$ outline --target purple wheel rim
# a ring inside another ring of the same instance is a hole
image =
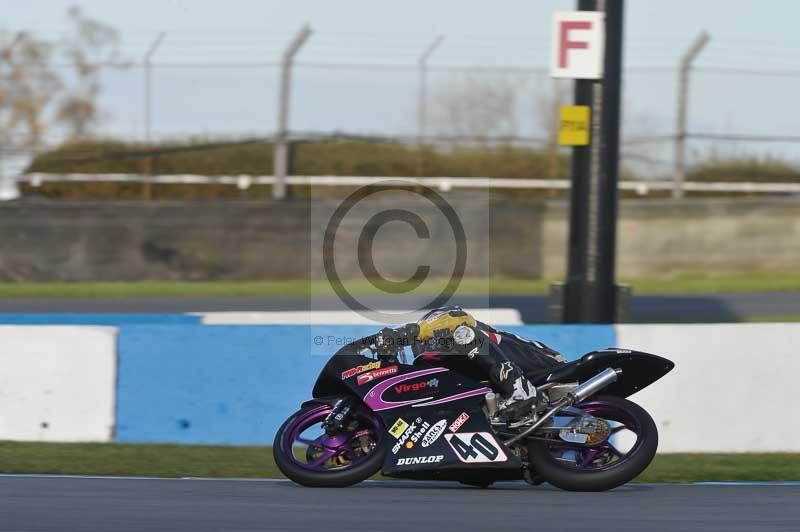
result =
[[[567,442],[556,438],[546,443],[556,463],[568,469],[587,472],[592,471],[602,471],[614,468],[628,461],[636,453],[643,443],[640,424],[635,415],[628,409],[615,403],[599,400],[595,400],[576,405],[584,412],[605,420],[615,422],[610,434],[604,441],[595,446],[588,446]],[[611,437],[625,430],[636,435],[636,442],[626,451],[622,452],[611,443]],[[562,459],[566,453],[573,453],[574,461]]]
[[[383,442],[383,427],[380,419],[372,412],[363,408],[355,409],[352,415],[359,423],[356,431],[329,436],[321,428],[322,422],[332,409],[330,405],[322,405],[307,411],[296,417],[283,433],[281,451],[289,459],[299,466],[312,471],[322,472],[347,470],[363,462],[379,449]],[[371,446],[367,452],[363,452],[363,448],[353,447],[354,442],[362,438],[367,438]],[[313,438],[303,434],[316,427],[322,434]],[[295,452],[298,446],[305,446],[305,450],[300,452],[307,461],[300,460]]]

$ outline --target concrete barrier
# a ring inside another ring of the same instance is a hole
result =
[[[375,332],[375,325],[331,325],[291,326],[269,325],[241,326],[131,326],[122,326],[119,338],[119,380],[117,402],[117,439],[124,442],[168,442],[202,444],[270,444],[281,423],[310,397],[314,381],[330,356],[345,343]],[[608,326],[520,326],[507,328],[512,332],[541,340],[573,358],[596,347],[606,347],[614,343],[613,327]]]
[[[34,326],[0,326],[0,434],[0,439],[47,441],[110,441],[113,435],[116,364],[115,329],[106,327]]]
[[[659,452],[757,452],[800,451],[800,434],[796,422],[800,404],[796,380],[800,370],[800,357],[797,352],[800,341],[800,324],[705,324],[701,325],[618,325],[618,345],[661,355],[674,361],[677,367],[662,380],[632,397],[652,414],[658,425],[660,434]]]
[[[279,425],[310,395],[313,383],[329,356],[344,343],[376,331],[374,325],[275,325],[121,324],[115,347],[115,329],[102,327],[0,326],[0,405],[0,439],[67,441],[109,440],[115,424],[117,441],[228,444],[270,444]],[[800,452],[800,440],[794,422],[800,403],[793,386],[800,369],[800,359],[793,351],[800,342],[800,324],[706,324],[702,325],[529,325],[506,327],[511,332],[544,342],[572,360],[591,350],[614,345],[662,355],[676,362],[676,369],[659,382],[631,397],[654,415],[661,435],[660,452]]]
[[[0,279],[16,281],[83,281],[171,279],[270,279],[325,278],[321,263],[312,268],[311,253],[322,249],[309,238],[321,228],[311,213],[331,213],[340,203],[336,200],[277,202],[261,199],[206,202],[182,201],[137,202],[77,201],[0,203],[0,239],[4,244]],[[618,273],[623,279],[684,272],[726,272],[735,273],[795,271],[800,257],[800,203],[793,197],[734,198],[641,199],[625,199],[620,202]],[[465,223],[468,249],[486,250],[483,234],[491,241],[490,271],[499,278],[556,278],[564,275],[568,241],[568,202],[562,199],[533,200],[492,195],[490,209],[486,209],[485,195],[463,194],[445,196]],[[432,260],[405,249],[399,257],[392,245],[375,246],[375,262],[405,275],[421,264],[450,268],[450,262]],[[353,249],[371,214],[367,209],[355,209],[340,231],[344,247]],[[363,279],[363,274],[354,267],[340,273],[343,279]],[[486,264],[480,252],[468,254],[477,260],[481,272]],[[388,201],[389,208],[404,208],[405,201]],[[418,251],[436,251],[435,247],[423,246]],[[422,198],[421,216],[429,206]],[[742,253],[743,248],[757,253]],[[385,276],[392,271],[380,269]]]
[[[276,428],[307,398],[324,359],[312,356],[308,346],[312,344],[309,327],[257,326],[126,326],[121,328],[119,342],[119,373],[117,419],[117,439],[123,442],[160,442],[226,444],[271,444]]]

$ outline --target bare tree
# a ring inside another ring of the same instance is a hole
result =
[[[559,177],[559,149],[558,138],[560,107],[568,102],[569,94],[561,79],[552,79],[550,91],[544,89],[544,84],[539,84],[536,93],[534,122],[538,125],[545,134],[546,144],[546,150],[548,157],[548,171],[550,179]]]
[[[103,66],[123,66],[119,61],[119,33],[113,27],[88,17],[79,7],[71,7],[67,12],[72,26],[70,35],[63,44],[66,55],[73,67],[77,83],[63,98],[56,113],[56,120],[67,127],[70,135],[75,138],[85,137],[92,126],[97,124],[100,114],[97,104],[97,97],[101,88],[100,71]]]
[[[544,90],[542,83],[536,93],[535,121],[545,134],[548,149],[554,152],[558,150],[558,136],[560,107],[568,102],[569,98],[569,93],[566,87],[561,80],[557,79],[550,80],[551,86],[550,90]]]
[[[24,33],[19,33],[12,36],[6,34],[0,35],[0,139],[6,146],[13,137],[19,146],[37,146],[45,133],[46,123],[44,116],[46,109],[63,85],[51,66],[52,45]]]
[[[123,65],[119,61],[119,37],[116,29],[85,16],[79,8],[73,7],[68,11],[71,27],[70,37],[59,43],[47,42],[27,33],[0,33],[0,141],[4,147],[11,143],[21,147],[37,148],[52,121],[66,125],[71,136],[84,137],[100,116],[96,101],[101,88],[99,72],[104,65],[112,64]],[[65,81],[53,67],[52,60],[59,48],[63,50],[74,69],[74,81],[65,92]]]
[[[518,129],[517,113],[518,95],[521,83],[512,76],[480,77],[473,75],[467,75],[442,87],[434,93],[432,121],[437,133],[449,136],[473,139],[484,143],[492,138],[502,137],[509,138],[517,135]]]

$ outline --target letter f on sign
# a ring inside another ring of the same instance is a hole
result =
[[[601,79],[603,75],[605,32],[604,13],[591,11],[576,11],[572,12],[555,12],[553,16],[551,62],[551,75],[556,78],[577,79]]]
[[[588,49],[588,42],[584,41],[576,41],[570,40],[569,33],[574,30],[592,30],[592,23],[589,21],[560,21],[559,44],[559,60],[558,64],[559,68],[568,68],[568,53],[570,49]]]

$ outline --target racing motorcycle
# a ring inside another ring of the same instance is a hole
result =
[[[338,487],[353,485],[381,471],[386,476],[423,480],[452,480],[482,488],[500,480],[524,480],[532,484],[548,483],[571,491],[603,491],[625,484],[640,474],[652,461],[658,445],[657,427],[648,412],[626,398],[656,381],[674,368],[673,362],[655,355],[624,349],[604,349],[588,353],[576,361],[542,371],[540,365],[532,364],[533,371],[523,367],[527,377],[541,391],[542,399],[523,419],[507,419],[497,409],[497,394],[466,356],[417,356],[410,362],[403,346],[376,346],[374,335],[344,346],[325,364],[314,386],[312,397],[278,429],[273,448],[275,462],[284,475],[303,486]]]

